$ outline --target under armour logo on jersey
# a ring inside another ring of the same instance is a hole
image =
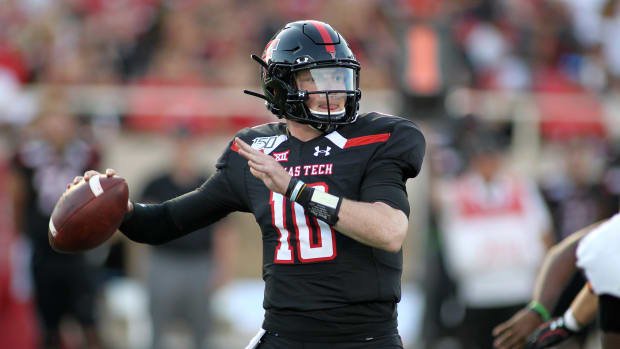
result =
[[[317,157],[318,157],[319,154],[323,154],[325,156],[329,156],[330,154],[331,147],[327,146],[325,150],[321,150],[319,146],[316,146],[315,149],[314,156]]]

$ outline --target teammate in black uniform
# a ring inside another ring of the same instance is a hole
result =
[[[402,244],[407,231],[409,211],[405,182],[419,173],[425,149],[425,140],[419,129],[407,119],[375,113],[358,115],[360,67],[343,37],[329,25],[318,21],[301,21],[288,24],[268,43],[262,58],[252,56],[260,65],[264,95],[246,91],[266,100],[267,107],[285,122],[267,124],[240,131],[219,160],[216,174],[195,191],[158,205],[134,204],[120,230],[132,240],[153,244],[163,243],[214,222],[234,211],[252,212],[263,234],[263,277],[266,285],[264,297],[265,318],[263,328],[247,348],[403,348],[397,329],[396,305],[399,301],[402,269]],[[97,172],[85,173],[87,179]]]
[[[96,299],[96,268],[81,254],[62,254],[55,251],[50,247],[47,233],[49,220],[55,203],[61,195],[66,181],[88,169],[99,166],[100,154],[96,147],[78,137],[79,131],[76,119],[70,115],[64,101],[56,96],[44,99],[32,133],[23,133],[22,142],[12,158],[12,177],[13,211],[17,228],[29,238],[32,246],[31,270],[35,288],[35,300],[42,330],[43,348],[62,348],[61,322],[64,317],[69,316],[76,320],[83,330],[87,341],[83,345],[90,348],[98,348],[100,342],[96,329],[95,303]]]

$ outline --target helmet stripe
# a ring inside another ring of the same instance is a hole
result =
[[[333,41],[327,29],[323,23],[316,21],[310,21],[315,27],[319,32],[323,40],[324,44],[329,44],[324,46],[327,52],[331,53],[335,53],[335,46],[333,45],[328,45],[333,43]]]
[[[264,50],[262,57],[263,60],[268,63],[271,59],[273,54],[273,51],[277,49],[279,41],[281,40],[277,39],[274,39],[270,41],[269,41]]]

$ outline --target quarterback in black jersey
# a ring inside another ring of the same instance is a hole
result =
[[[262,230],[263,250],[264,307],[266,311],[263,327],[247,348],[403,348],[398,334],[396,305],[400,301],[402,266],[402,243],[407,232],[409,211],[405,182],[419,173],[425,150],[425,140],[419,129],[411,122],[403,118],[376,113],[359,114],[359,66],[344,38],[329,25],[318,21],[301,21],[287,24],[268,44],[262,57],[252,56],[261,65],[260,72],[264,94],[245,91],[266,100],[267,108],[284,121],[241,130],[231,142],[218,161],[216,174],[194,191],[159,205],[130,204],[130,210],[120,230],[132,240],[152,244],[159,244],[181,236],[214,222],[234,211],[251,212]],[[84,176],[87,180],[97,172],[88,171]]]

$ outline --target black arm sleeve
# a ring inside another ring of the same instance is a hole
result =
[[[119,229],[124,234],[133,241],[151,244],[161,244],[178,238],[217,221],[233,211],[248,211],[248,206],[246,202],[246,196],[239,192],[244,184],[244,170],[238,166],[232,166],[228,159],[231,151],[227,151],[220,159],[217,172],[198,189],[160,204],[148,205],[138,204],[134,205],[134,211],[122,224]]]
[[[605,332],[609,332],[620,333],[620,298],[605,294],[600,296],[599,297],[599,317],[601,330]]]
[[[120,226],[119,230],[130,239],[135,242],[146,243],[156,245],[167,242],[183,235],[174,224],[171,217],[164,204],[145,204],[135,203],[133,211]]]

